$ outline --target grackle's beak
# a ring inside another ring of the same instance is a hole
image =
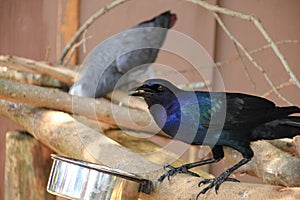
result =
[[[135,88],[133,88],[128,91],[130,96],[139,96],[143,97],[152,95],[153,93],[153,91],[151,89],[144,85],[140,86]]]

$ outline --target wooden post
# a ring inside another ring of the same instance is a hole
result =
[[[24,132],[15,131],[13,132],[7,132],[6,137],[6,149],[5,172],[5,200],[37,200],[35,199],[44,200],[54,200],[55,196],[51,195],[46,191],[46,187],[52,164],[51,158],[50,157],[51,151],[31,136]]]
[[[69,42],[78,29],[79,28],[80,12],[80,0],[69,0],[65,1],[59,0],[58,2],[58,6],[57,10],[58,14],[57,19],[57,58],[59,58],[59,54],[61,53],[62,46],[63,46]],[[77,60],[78,54],[76,49],[69,63],[71,65],[75,65],[77,64]]]

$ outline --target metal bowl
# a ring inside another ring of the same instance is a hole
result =
[[[153,186],[152,182],[142,178],[134,174],[100,165],[64,157],[52,154],[51,157],[54,160],[49,178],[47,187],[47,191],[55,195],[71,199],[98,200],[116,200],[114,199],[131,200],[138,199],[139,191],[149,194],[152,192]]]

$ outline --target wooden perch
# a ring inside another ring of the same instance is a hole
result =
[[[163,173],[162,166],[153,163],[145,159],[140,155],[131,152],[105,136],[77,122],[67,114],[61,112],[53,111],[1,100],[0,103],[0,113],[14,121],[36,137],[41,142],[61,154],[83,160],[100,163],[113,167],[117,167],[121,169],[136,173],[144,177],[154,181]],[[264,185],[258,184],[236,183],[229,183],[225,182],[221,187],[217,196],[213,190],[202,196],[203,199],[238,199],[247,197],[250,199],[270,199],[281,198],[300,199],[300,191],[292,188],[282,190],[277,186]],[[200,179],[195,177],[191,177],[186,175],[178,175],[172,178],[170,182],[166,181],[161,184],[157,185],[156,192],[151,195],[140,194],[140,199],[147,199],[194,199],[200,190],[197,186]]]
[[[294,142],[293,143],[293,139],[285,138],[283,139],[269,140],[268,142],[274,146],[285,152],[286,152],[294,156],[298,156],[299,158],[300,152],[298,151],[297,150],[297,146],[296,148],[295,142]],[[296,138],[300,136],[296,136],[294,139],[294,141],[295,141]]]
[[[277,185],[281,185],[291,187],[300,187],[300,159],[280,150],[272,145],[266,141],[258,141],[251,144],[255,157],[247,164],[238,169],[239,172],[245,172],[252,175],[262,178],[264,182]],[[226,158],[233,163],[235,163],[241,159],[240,154],[230,148],[226,148]]]
[[[68,70],[67,68],[55,67],[49,65],[43,62],[40,62],[25,58],[14,56],[4,55],[0,55],[0,65],[15,69],[37,74],[45,75],[54,78],[70,85],[74,83],[75,78],[77,77],[77,73],[76,72],[72,70]]]
[[[295,146],[296,152],[297,150],[298,155],[300,155],[300,136],[296,136],[295,138],[294,136],[294,141],[293,142]]]
[[[47,87],[63,88],[67,85],[64,83],[62,83],[62,82],[52,78],[38,74],[34,74],[26,72],[23,72],[7,68],[8,67],[1,67],[0,65],[0,78],[2,78],[10,80],[24,83],[29,84],[42,86]]]
[[[146,111],[148,111],[147,104],[142,100],[140,98],[134,97],[129,96],[128,94],[120,90],[116,90],[111,93],[107,94],[107,98],[109,98],[112,102],[116,102],[119,105],[124,105],[131,108],[138,109]]]
[[[145,131],[155,133],[159,132],[159,129],[148,113],[143,111],[128,108],[116,105],[105,99],[98,99],[84,98],[70,95],[57,89],[52,89],[36,86],[23,84],[3,79],[0,79],[0,99],[27,104],[57,110],[82,115],[92,119],[96,119],[110,124],[117,125],[124,128]]]

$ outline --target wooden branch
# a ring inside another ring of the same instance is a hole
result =
[[[99,163],[136,173],[155,182],[155,181],[163,172],[162,167],[144,159],[139,155],[132,153],[100,133],[93,130],[77,122],[67,114],[60,112],[47,110],[17,103],[13,103],[2,100],[0,102],[0,113],[14,121],[35,136],[40,141],[53,149],[57,152],[63,155],[87,161]],[[237,199],[246,196],[250,199],[263,199],[286,198],[291,198],[296,199],[300,198],[300,191],[292,188],[282,190],[277,186],[263,185],[259,184],[233,183],[225,182],[220,189],[217,196],[213,190],[202,196],[203,199]],[[168,200],[169,199],[194,199],[200,190],[197,185],[201,179],[184,175],[176,175],[170,182],[165,181],[161,184],[156,185],[156,191],[151,195],[140,194],[140,199],[146,199],[150,200],[159,198]]]
[[[106,97],[117,104],[121,106],[125,105],[126,106],[134,109],[138,109],[142,110],[146,112],[148,112],[148,107],[146,103],[142,100],[139,98],[127,95],[129,94],[119,90],[114,90],[113,92],[106,95]]]
[[[47,76],[45,76],[38,74],[34,74],[26,72],[21,72],[16,70],[10,69],[6,67],[1,67],[0,65],[0,78],[2,78],[10,80],[24,83],[29,84],[48,87],[62,88],[66,87],[66,84],[61,82],[56,79],[51,78]]]
[[[214,5],[202,0],[185,0],[187,1],[199,5],[208,10],[212,11],[214,15],[218,15],[215,13],[219,13],[238,18],[244,20],[252,22],[265,39],[269,45],[270,45],[276,56],[277,56],[284,67],[284,68],[290,77],[293,82],[300,88],[300,83],[296,76],[287,62],[285,58],[274,41],[269,35],[265,29],[263,25],[259,19],[252,15],[248,15],[243,13],[231,10],[230,9],[221,7],[217,5]]]
[[[109,124],[117,125],[124,128],[137,130],[141,130],[149,132],[156,133],[160,130],[155,123],[149,113],[116,105],[105,99],[96,99],[79,97],[70,95],[57,89],[52,89],[19,83],[3,79],[0,79],[0,99],[1,99],[47,108],[85,116],[91,119],[99,120]]]
[[[79,47],[82,45],[83,47],[83,53],[86,53],[86,42],[87,40],[92,38],[92,36],[85,37],[86,30],[83,34],[83,36],[82,40],[81,40],[75,44],[74,44],[70,50],[70,53],[68,53],[68,57],[65,60],[63,64],[63,65],[67,65],[72,58],[74,53],[76,56],[76,52],[78,51],[76,51],[78,48]]]
[[[277,185],[281,185],[291,187],[300,187],[300,159],[280,150],[272,145],[266,141],[256,141],[251,146],[254,152],[254,158],[247,164],[238,169],[239,172],[245,172],[252,175],[262,178],[264,182]],[[233,163],[242,160],[240,154],[230,148],[226,148],[226,158]]]
[[[225,25],[217,13],[213,13],[217,21],[222,28],[229,37],[243,52],[249,60],[263,75],[265,79],[272,89],[277,95],[278,97],[290,105],[292,105],[292,103],[288,100],[279,92],[274,84],[271,79],[265,71],[254,59],[248,52],[244,46],[232,35]]]
[[[33,73],[35,73],[51,77],[61,81],[68,84],[73,84],[76,77],[77,77],[77,73],[75,71],[66,69],[67,68],[60,68],[51,66],[43,62],[38,62],[30,59],[14,56],[4,55],[0,55],[0,65],[5,66],[9,68],[13,68],[19,70],[28,72]]]
[[[299,154],[300,152],[298,152],[296,146],[294,141],[293,143],[293,139],[285,138],[283,139],[269,140],[268,142],[279,149],[292,155],[293,156],[298,156],[298,158],[300,154]],[[294,139],[297,137],[298,137],[297,135]]]
[[[247,56],[244,54],[240,54],[242,55],[238,55],[230,58],[224,61],[222,61],[215,63],[218,67],[228,64],[233,63],[231,62],[237,61],[240,57],[240,56],[244,57]],[[275,43],[276,45],[293,44],[300,44],[300,41],[298,40],[283,40],[279,41],[276,41]],[[247,52],[250,54],[250,55],[258,53],[266,49],[271,47],[271,45],[269,44],[265,44],[267,45],[263,45],[263,46],[256,49],[254,49]]]
[[[144,157],[153,162],[162,166],[166,164],[166,163],[171,164],[175,166],[180,166],[184,164],[187,164],[187,161],[186,161],[179,159],[179,155],[175,154],[152,142],[147,139],[140,137],[140,134],[128,131],[124,132],[120,130],[106,130],[105,133],[106,136],[112,139],[120,144],[125,147],[136,153],[140,154]],[[197,173],[202,177],[213,178],[213,176],[201,170],[194,169],[191,171],[193,171]]]
[[[183,84],[177,85],[178,88],[186,90],[194,90],[201,89],[207,87],[209,87],[211,84],[208,82],[204,82],[200,81],[202,82],[194,82]]]
[[[47,183],[51,168],[51,164],[52,162],[50,157],[51,151],[28,134],[23,132],[14,131],[12,132],[6,132],[6,148],[5,171],[5,200],[16,199],[20,200],[25,199],[31,200],[35,199],[44,200],[54,200],[57,198],[55,196],[50,194],[46,190]]]
[[[278,91],[282,89],[290,86],[295,85],[295,83],[290,80],[289,81],[279,84],[281,85],[276,86],[276,88]],[[268,91],[263,94],[262,97],[268,97],[270,95],[274,93],[274,89],[273,91],[272,89]]]
[[[241,53],[240,53],[238,45],[235,42],[234,44],[235,48],[238,53],[240,59],[241,65],[245,75],[246,75],[247,78],[250,82],[254,90],[255,92],[256,90],[256,85],[250,74],[248,69],[244,61]]]
[[[0,100],[0,113],[12,120],[29,132],[38,140],[56,152],[70,157],[103,164],[112,167],[121,169],[132,172],[147,172],[146,168],[151,169],[161,169],[161,167],[150,162],[144,159],[140,156],[129,151],[112,140],[108,138],[101,133],[93,130],[76,121],[69,115],[65,113],[56,111],[52,111],[28,105],[23,105],[19,103],[14,103],[2,100]],[[136,165],[137,162],[141,165]]]
[[[300,155],[300,136],[296,136],[295,138],[294,136],[293,142],[295,146],[296,152],[297,150],[298,155]]]
[[[64,48],[60,57],[58,61],[59,64],[62,64],[64,60],[65,57],[70,49],[76,42],[83,32],[97,19],[113,8],[118,7],[116,6],[120,5],[126,1],[130,1],[128,0],[116,0],[108,4],[104,7],[95,12],[92,16],[87,19],[87,20],[79,29],[74,35],[73,37],[67,44]]]

